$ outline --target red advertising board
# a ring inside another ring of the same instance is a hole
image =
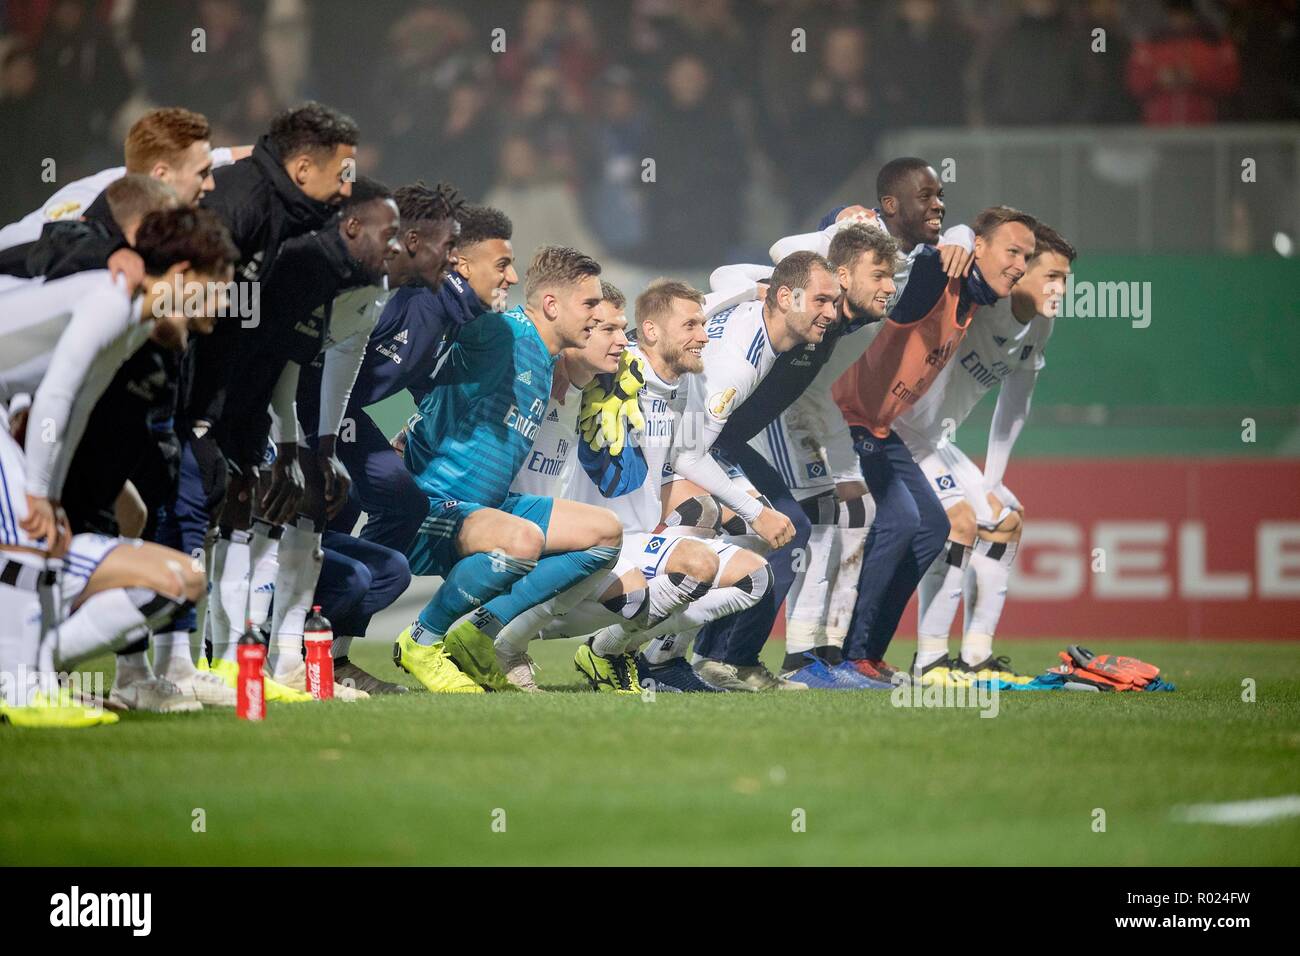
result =
[[[999,632],[1006,636],[1065,638],[1134,637],[1300,639],[1300,460],[1206,459],[1031,459],[1012,463],[1006,483],[1026,507],[1026,526]],[[915,635],[915,601],[900,627],[900,635]]]

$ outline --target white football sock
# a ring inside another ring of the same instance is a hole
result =
[[[973,583],[974,598],[962,644],[961,657],[969,664],[979,664],[991,655],[992,642],[1005,602],[1011,567],[1016,551],[1015,542],[1011,542],[997,558],[993,557],[982,547],[977,549],[971,560],[969,573]]]
[[[311,605],[323,561],[323,553],[320,547],[321,534],[312,530],[309,522],[304,521],[305,527],[290,525],[285,528],[279,548],[279,569],[275,584],[276,599],[272,621],[272,634],[269,652],[269,666],[272,677],[277,679],[288,675],[302,663],[303,626]]]
[[[529,643],[538,636],[548,624],[562,618],[566,620],[572,609],[586,603],[592,594],[602,594],[617,582],[617,576],[606,568],[588,576],[554,597],[522,612],[504,625],[494,638],[494,645],[502,648],[503,652],[515,657],[526,653]],[[601,626],[608,621],[602,620]]]
[[[963,638],[961,649],[962,660],[967,664],[973,666],[982,663],[991,656],[993,640],[992,634],[969,631]]]
[[[797,573],[794,585],[786,598],[786,654],[795,654],[805,652],[826,643],[827,604],[830,591],[831,570],[838,562],[839,529],[832,525],[813,525],[805,551],[804,570]]]
[[[971,550],[958,542],[949,541],[918,584],[919,611],[917,667],[921,668],[947,655],[949,634],[962,597],[963,581]]]
[[[685,606],[702,598],[711,588],[712,582],[702,582],[688,575],[675,572],[656,575],[648,584],[646,600],[649,606],[648,626],[654,626]]]
[[[643,648],[642,654],[650,664],[657,665],[665,664],[676,658],[684,658],[695,636],[701,628],[698,627],[670,634],[663,635],[653,640]]]
[[[255,521],[250,546],[250,556],[251,568],[249,602],[249,618],[255,625],[269,630],[271,609],[275,591],[274,587],[278,569],[278,551],[283,528],[274,527],[262,521]]]
[[[57,640],[46,640],[42,648],[49,647],[48,659],[42,661],[42,670],[69,671],[79,664],[99,654],[117,650],[147,634],[148,622],[142,610],[159,597],[154,592],[143,588],[119,589],[100,591],[86,599],[79,608],[57,627]]]
[[[247,619],[251,554],[250,549],[250,532],[233,530],[229,537],[221,536],[214,543],[212,553],[212,585],[208,595],[208,622],[205,629],[210,629],[213,662],[220,660],[236,661],[238,642],[245,628]]]
[[[37,668],[41,629],[40,597],[33,591],[0,584],[0,632],[0,703],[16,706],[25,705],[28,687],[28,674]]]
[[[663,622],[636,635],[638,641],[651,640],[644,653],[649,661],[657,663],[677,655],[668,651],[660,637],[676,634],[679,640],[667,642],[671,645],[683,646],[687,643],[678,632],[695,632],[711,621],[745,610],[757,604],[763,597],[771,584],[770,567],[765,564],[741,580],[748,583],[713,588],[701,598],[680,609]]]
[[[166,631],[154,635],[152,640],[154,652],[154,669],[158,675],[172,681],[184,680],[192,676],[196,671],[191,652],[191,631]]]
[[[840,527],[838,561],[830,570],[825,630],[827,645],[842,648],[848,631],[856,603],[858,582],[865,542],[869,529],[865,527]]]

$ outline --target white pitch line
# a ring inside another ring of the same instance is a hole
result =
[[[1300,816],[1300,794],[1278,797],[1232,802],[1173,807],[1172,816],[1176,822],[1217,824],[1240,826],[1258,825],[1292,817]]]

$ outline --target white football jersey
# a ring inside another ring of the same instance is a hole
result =
[[[127,174],[125,166],[110,168],[72,182],[56,191],[40,208],[29,213],[21,219],[0,229],[0,250],[37,241],[46,222],[78,220],[106,187]],[[222,147],[210,151],[214,168],[233,162],[230,148]]]
[[[566,497],[577,466],[578,417],[582,401],[582,390],[570,384],[562,402],[551,397],[527,459],[510,486],[511,492],[555,498]]]
[[[29,495],[58,499],[67,470],[93,408],[120,367],[148,339],[153,323],[142,321],[139,298],[132,298],[122,283],[115,281],[107,270],[93,270],[0,295],[0,400],[7,402],[14,394],[34,391],[28,424],[41,438],[26,442],[26,484]]]
[[[671,459],[678,439],[678,432],[687,403],[690,374],[671,384],[661,380],[645,357],[634,345],[629,350],[640,359],[645,382],[638,395],[639,406],[645,421],[645,427],[630,437],[640,448],[646,464],[647,474],[641,486],[624,495],[605,498],[581,467],[574,469],[569,496],[581,501],[609,508],[616,513],[628,533],[651,533],[660,525],[662,517],[661,485],[673,476]]]
[[[747,301],[707,318],[706,329],[709,340],[703,351],[703,371],[690,377],[686,408],[672,460],[673,472],[707,490],[726,506],[747,520],[755,519],[761,509],[760,503],[726,475],[708,453],[734,411],[748,399],[772,368],[777,357],[768,336],[763,316],[763,304],[758,301]]]
[[[994,304],[977,310],[957,351],[926,394],[895,421],[895,428],[916,454],[920,448],[936,448],[946,439],[951,441],[955,432],[983,396],[1016,370],[1023,368],[1039,371],[1045,366],[1045,347],[1053,327],[1052,319],[1040,315],[1023,324],[1013,316],[1010,296]]]

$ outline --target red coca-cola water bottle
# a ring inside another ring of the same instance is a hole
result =
[[[259,637],[253,623],[249,621],[237,647],[238,676],[237,683],[237,718],[258,721],[265,719],[264,673],[263,669],[266,658],[266,646]]]
[[[306,689],[316,701],[332,699],[334,695],[334,677],[332,651],[333,634],[331,624],[321,613],[319,605],[313,607],[304,624],[304,641],[306,676]]]

